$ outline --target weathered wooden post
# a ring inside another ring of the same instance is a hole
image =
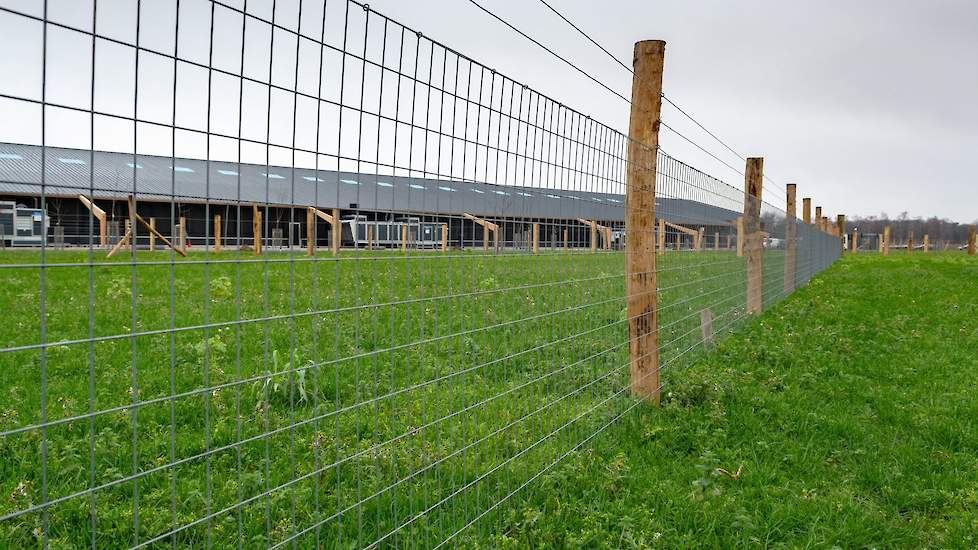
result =
[[[186,241],[187,237],[186,224],[185,217],[181,216],[179,219],[179,237],[180,249],[186,251]]]
[[[822,206],[816,206],[815,211],[815,216],[814,223],[816,227],[820,231],[824,231],[822,211]]]
[[[257,204],[253,202],[253,218],[252,222],[253,232],[253,251],[254,255],[260,255],[261,253],[262,230],[261,215]]]
[[[744,216],[739,216],[736,221],[737,239],[737,257],[743,257],[744,253]]]
[[[656,261],[654,223],[656,218],[655,211],[656,167],[660,118],[665,41],[643,41],[635,44],[633,59],[634,74],[632,88],[628,152],[626,200],[627,268],[626,291],[629,338],[631,390],[633,394],[658,403],[660,398]]]
[[[155,231],[156,225],[154,216],[149,219],[149,224],[151,229],[149,239],[149,251],[155,251],[156,236]]]
[[[714,250],[719,252],[720,248],[720,233],[715,231],[714,236]]]
[[[407,251],[408,245],[408,226],[405,224],[401,226],[401,245],[402,251]]]
[[[858,248],[858,228],[854,228],[852,232],[850,246],[850,251],[853,253],[857,252]]]
[[[366,234],[367,238],[367,249],[372,251],[373,245],[373,231],[374,225],[372,224],[367,226],[367,230]]]
[[[796,194],[797,184],[788,184],[786,188],[786,234],[784,270],[784,293],[787,295],[794,291],[795,285],[797,260],[796,255],[797,245],[796,241],[797,235]]]
[[[810,225],[812,222],[811,216],[812,212],[811,213],[812,198],[803,198],[803,221],[805,225]]]
[[[332,210],[332,217],[334,221],[332,225],[332,254],[337,255],[341,247],[342,237],[342,225],[340,215],[340,211],[337,207]]]
[[[913,252],[914,244],[914,235],[913,231],[909,231],[908,234],[907,246],[907,250],[908,254],[912,253]]]
[[[441,248],[442,252],[447,252],[448,248],[448,224],[441,224],[442,234],[441,244]]]
[[[929,251],[929,235],[925,234],[923,238],[923,252],[926,253]]]
[[[839,236],[840,243],[839,244],[842,252],[846,251],[845,241],[845,237],[847,232],[846,230],[845,215],[840,214],[837,215],[836,228],[836,235]]]
[[[214,227],[214,235],[215,239],[214,248],[214,252],[217,253],[221,252],[221,230],[222,226],[221,221],[221,214],[215,214]]]
[[[565,250],[569,249],[569,230],[565,228],[563,231],[563,238],[564,248]]]
[[[532,251],[535,255],[539,253],[539,223],[534,222],[532,228]]]
[[[889,253],[891,233],[891,228],[888,224],[884,229],[883,240],[883,255],[888,257]]]
[[[969,234],[967,250],[968,255],[971,256],[975,255],[976,251],[976,233],[976,225],[971,225],[969,229]]]
[[[745,175],[745,198],[743,223],[747,241],[747,313],[752,314],[761,314],[763,307],[763,237],[761,233],[760,221],[763,175],[763,158],[752,157],[747,159]]]

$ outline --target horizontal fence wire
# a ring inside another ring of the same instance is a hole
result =
[[[538,480],[563,466],[643,401],[631,396],[625,221],[630,145],[630,137],[353,0],[197,0],[67,3],[0,2],[0,45],[23,54],[8,62],[22,76],[0,82],[0,108],[14,123],[0,130],[0,267],[6,323],[0,334],[0,452],[0,545],[7,547],[391,547],[492,546],[519,521],[520,504],[541,497]],[[656,208],[648,214],[656,255],[661,390],[748,318],[746,244],[759,235],[763,308],[771,307],[840,257],[840,240],[763,202],[757,235],[744,234],[745,192],[657,150]]]

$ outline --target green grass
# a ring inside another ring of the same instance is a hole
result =
[[[975,548],[978,544],[978,318],[978,261],[959,253],[848,257],[783,303],[720,344],[715,353],[700,358],[670,382],[661,409],[641,407],[610,429],[588,449],[551,472],[503,522],[505,530],[485,545],[494,547],[679,548],[781,547],[790,548]],[[719,472],[718,467],[735,474],[742,467],[738,480]]]
[[[39,254],[10,251],[0,254],[3,281],[0,306],[5,322],[0,338],[0,426],[0,515],[16,515],[0,522],[0,547],[37,546],[46,523],[51,547],[116,547],[154,541],[160,546],[263,547],[289,541],[299,546],[358,547],[381,538],[381,546],[429,547],[459,531],[465,544],[500,545],[499,532],[517,538],[530,535],[510,512],[537,493],[535,476],[576,448],[591,449],[590,435],[626,412],[625,421],[636,422],[628,392],[627,326],[622,253],[483,254],[473,253],[343,253],[339,259],[268,254],[269,261],[235,253],[170,260],[169,253],[138,252],[135,266],[127,256],[107,260],[97,251],[90,268],[88,252],[47,251],[43,273],[46,349],[41,349]],[[729,252],[667,253],[660,261],[661,342],[667,388],[685,388],[686,374],[677,370],[700,356],[699,310],[713,307],[716,328],[723,333],[741,324],[745,290],[743,261]],[[781,252],[765,251],[765,300],[770,306],[782,298]],[[570,464],[588,464],[572,452]]]

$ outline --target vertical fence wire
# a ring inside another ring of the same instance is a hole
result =
[[[0,84],[0,108],[32,131],[2,135],[0,146],[0,211],[11,203],[10,243],[26,247],[0,252],[7,320],[0,342],[0,443],[5,461],[0,480],[0,540],[5,546],[177,547],[424,547],[494,543],[518,522],[518,503],[540,497],[539,482],[642,402],[630,396],[624,224],[629,137],[354,0],[177,0],[119,5],[103,0],[74,4],[0,4],[3,45],[25,49],[22,78]],[[681,369],[748,318],[743,231],[744,191],[657,151],[656,242],[662,387],[682,377]],[[787,216],[782,204],[761,206],[764,309],[785,298],[785,276],[801,286],[839,257],[840,240]],[[796,227],[796,268],[785,274],[787,224]]]

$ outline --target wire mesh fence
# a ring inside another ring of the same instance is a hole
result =
[[[533,496],[534,482],[578,451],[642,401],[630,396],[625,221],[629,137],[352,0],[115,2],[0,5],[7,44],[33,43],[40,55],[24,60],[25,78],[0,87],[0,103],[30,130],[0,145],[0,195],[13,203],[8,243],[38,233],[36,246],[0,252],[5,318],[0,354],[2,456],[0,538],[6,546],[121,547],[431,547],[492,540],[513,522],[512,503]],[[655,220],[662,385],[681,376],[680,368],[748,317],[748,241],[759,251],[762,307],[770,307],[838,258],[841,241],[772,205],[759,203],[755,229],[745,228],[745,193],[658,150]]]

